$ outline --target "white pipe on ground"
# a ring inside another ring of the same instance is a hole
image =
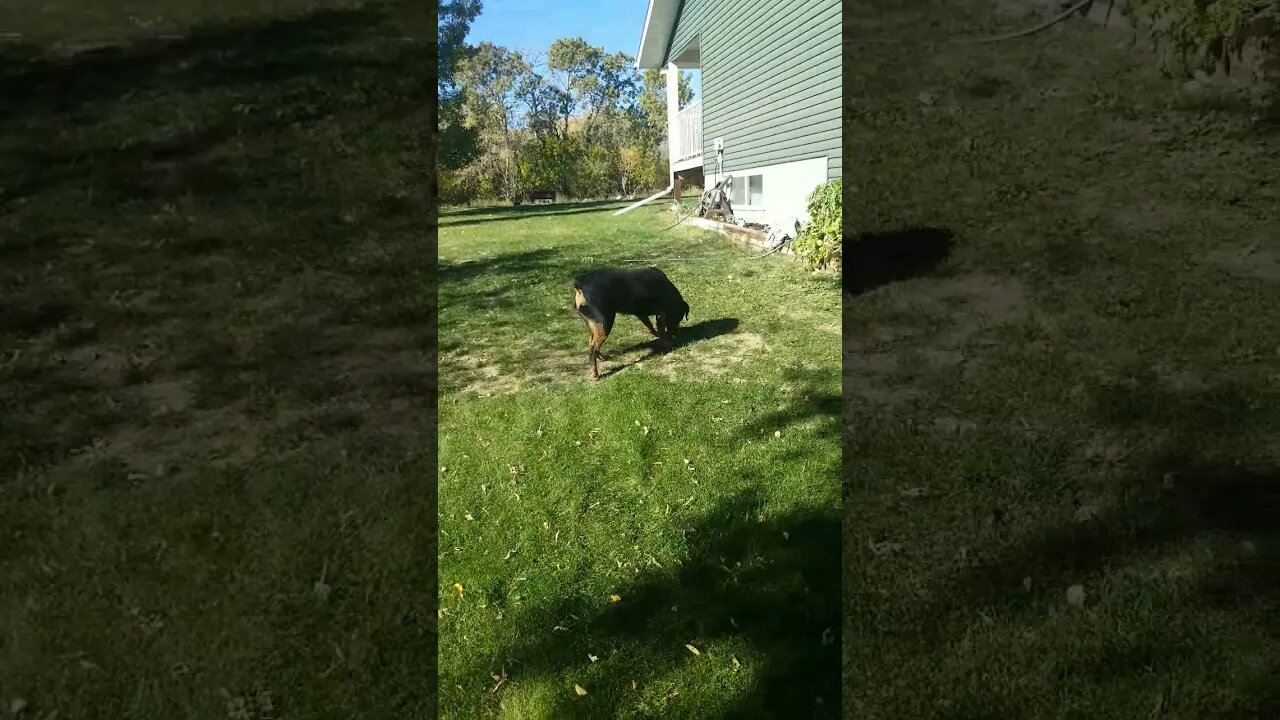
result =
[[[674,187],[673,185],[669,185],[666,189],[662,190],[647,198],[641,200],[625,208],[619,210],[613,213],[614,217],[620,215],[641,206],[661,197],[673,191]]]

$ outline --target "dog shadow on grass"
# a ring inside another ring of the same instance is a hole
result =
[[[781,717],[812,718],[838,717],[840,704],[841,518],[837,511],[799,511],[777,517],[762,517],[763,499],[751,491],[728,499],[686,532],[691,546],[683,564],[648,569],[617,593],[621,599],[613,604],[606,597],[567,601],[520,617],[511,636],[529,638],[499,653],[491,664],[470,669],[465,677],[445,678],[444,685],[503,682],[495,693],[518,692],[521,684],[552,675],[562,687],[546,716],[560,718],[615,718],[644,703],[651,709],[693,691],[681,687],[676,670],[710,664],[718,674],[749,673],[754,682],[715,713],[715,717],[740,718]],[[723,641],[739,646],[740,652],[716,647]],[[573,684],[584,686],[589,694],[578,697]]]
[[[602,373],[602,378],[607,377],[630,367],[648,358],[685,349],[694,344],[729,334],[735,331],[740,324],[737,318],[719,318],[721,319],[703,321],[681,327],[673,344],[669,345],[658,339],[652,338],[611,350],[605,348],[605,353],[615,365]],[[648,348],[649,352],[628,362],[617,362],[620,357],[641,349]]]
[[[737,318],[721,318],[721,319],[702,321],[681,327],[674,344],[674,349],[680,349],[690,345],[734,332],[738,327],[740,323]]]
[[[856,296],[891,283],[931,274],[949,256],[954,244],[955,234],[949,229],[933,227],[912,227],[898,230],[860,233],[843,244],[842,285],[845,293]]]

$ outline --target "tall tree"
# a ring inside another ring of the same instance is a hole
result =
[[[589,122],[603,114],[629,106],[634,101],[638,83],[632,58],[623,53],[606,54],[602,48],[589,45],[583,38],[567,38],[554,41],[548,54],[547,63],[550,70],[558,73],[568,101],[561,110],[565,120],[571,115],[584,114]]]
[[[608,54],[603,48],[590,45],[583,38],[559,38],[550,47],[547,58],[547,67],[560,81],[563,94],[560,112],[563,125],[567,130],[571,116],[580,118],[586,143],[589,149],[586,174],[594,179],[593,183],[604,183],[617,192],[629,183],[618,159],[634,134],[636,123],[636,95],[639,85],[632,58],[623,53]]]
[[[455,79],[457,64],[469,52],[465,41],[471,25],[481,12],[482,0],[448,0],[438,5],[438,66],[437,70],[438,106],[437,126],[439,135],[438,148],[438,167],[443,170],[451,170],[463,167],[474,159],[477,151],[477,137],[475,132],[463,126],[461,115],[462,105]]]
[[[475,130],[486,148],[483,155],[488,155],[488,166],[501,176],[501,191],[504,197],[515,199],[519,194],[518,140],[515,136],[519,120],[521,78],[528,77],[531,67],[521,54],[483,41],[458,63],[456,78],[465,89],[461,96],[463,126]]]
[[[471,25],[481,12],[482,6],[481,0],[446,0],[439,3],[438,18],[438,73],[437,80],[439,96],[442,100],[452,97],[456,89],[454,79],[457,62],[466,54],[465,40]]]
[[[524,118],[525,125],[539,141],[544,141],[550,137],[564,137],[559,121],[561,109],[565,102],[563,91],[551,84],[546,77],[531,66],[527,72],[518,79],[516,92],[526,111]]]
[[[481,197],[515,199],[527,187],[554,187],[571,197],[602,197],[656,187],[666,179],[666,158],[658,146],[665,137],[666,117],[665,80],[656,72],[642,81],[631,58],[621,52],[611,54],[577,37],[555,41],[547,54],[534,61],[520,53],[486,42],[464,50],[453,70],[455,122],[448,127],[476,138],[474,155],[440,177],[453,203]],[[692,96],[687,75],[681,78],[681,96],[686,103]]]

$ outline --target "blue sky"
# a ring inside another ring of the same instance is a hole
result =
[[[582,37],[590,44],[603,47],[610,53],[620,51],[634,57],[638,48],[648,0],[616,0],[601,2],[581,0],[483,0],[481,14],[472,25],[468,40],[472,44],[485,40],[511,49],[545,54],[553,40],[563,37]]]
[[[466,42],[473,44],[485,41],[543,58],[554,40],[566,37],[581,37],[592,45],[603,47],[608,53],[623,52],[634,58],[637,52],[648,2],[644,0],[607,0],[600,2],[585,0],[482,0],[482,12],[472,25]],[[697,95],[699,87],[695,72],[694,89]]]

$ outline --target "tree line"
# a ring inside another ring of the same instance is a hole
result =
[[[487,42],[470,45],[464,41],[471,22],[481,12],[478,0],[457,0],[441,4],[439,35],[439,197],[443,204],[466,204],[478,201],[514,201],[533,189],[554,190],[570,198],[609,198],[665,187],[667,180],[666,127],[666,80],[658,70],[637,71],[632,57],[593,46],[580,38],[556,39],[545,54],[534,56]],[[693,98],[688,76],[680,77],[681,103]]]

